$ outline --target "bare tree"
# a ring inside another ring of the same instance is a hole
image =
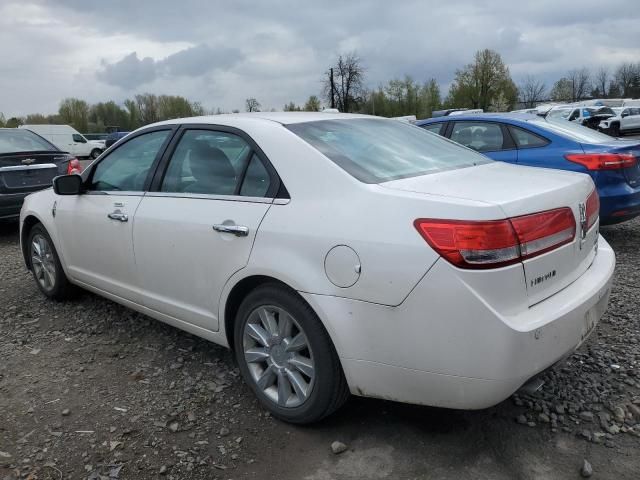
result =
[[[572,94],[572,100],[574,102],[586,97],[590,89],[590,76],[589,71],[585,66],[584,68],[571,70],[568,74],[567,78],[571,84]]]
[[[363,92],[364,72],[364,68],[360,59],[355,52],[346,54],[341,54],[338,59],[337,64],[329,70],[328,78],[325,80],[324,93],[330,105],[335,98],[335,106],[342,112],[351,112],[356,108]]]
[[[616,71],[615,76],[616,82],[619,86],[623,97],[630,96],[630,91],[636,78],[638,73],[634,64],[630,63],[623,63]]]
[[[519,88],[520,101],[524,104],[525,108],[531,108],[535,107],[537,103],[543,101],[545,98],[546,88],[545,84],[531,75],[527,75],[524,79]]]
[[[247,112],[256,112],[260,111],[261,105],[256,98],[247,98],[245,102]]]
[[[595,75],[595,81],[596,85],[595,86],[601,96],[606,97],[607,95],[607,85],[609,78],[609,69],[605,66],[601,66],[598,70]]]

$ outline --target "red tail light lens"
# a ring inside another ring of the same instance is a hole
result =
[[[597,220],[599,216],[599,211],[600,207],[599,196],[595,188],[589,196],[586,203],[586,212],[588,228],[589,229],[594,225]]]
[[[629,153],[591,153],[589,154],[571,154],[565,155],[566,159],[572,162],[584,165],[589,170],[614,170],[627,168],[635,166],[637,161],[636,157]]]
[[[67,169],[67,173],[68,175],[75,174],[80,174],[82,171],[82,167],[78,159],[76,158],[72,158],[68,163]]]
[[[431,247],[452,264],[462,268],[473,269],[482,269],[495,268],[512,264],[541,254],[573,241],[576,229],[575,219],[571,209],[567,207],[509,219],[492,221],[470,221],[427,219],[416,219],[414,226]]]

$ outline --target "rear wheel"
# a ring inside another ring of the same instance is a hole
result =
[[[33,227],[29,233],[28,242],[28,251],[32,272],[37,285],[39,288],[47,297],[58,300],[62,300],[70,297],[74,292],[75,288],[68,280],[64,272],[51,238],[42,224],[38,224]]]
[[[241,304],[236,318],[234,336],[235,354],[243,377],[263,405],[275,416],[285,421],[302,424],[317,421],[332,413],[344,403],[350,394],[336,353],[328,335],[315,313],[298,295],[276,284],[270,284],[259,287],[250,293]]]

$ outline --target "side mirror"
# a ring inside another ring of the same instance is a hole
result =
[[[621,114],[621,117],[624,118],[628,116],[629,114],[626,112],[625,112]]]
[[[81,176],[76,174],[69,175],[56,176],[53,180],[53,188],[54,192],[58,195],[77,195],[81,193],[82,189],[82,185],[83,181]]]

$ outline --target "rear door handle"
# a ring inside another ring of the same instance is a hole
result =
[[[213,229],[218,232],[226,233],[230,233],[239,237],[244,237],[248,236],[249,228],[245,226],[234,225],[216,224],[218,225],[213,225]]]
[[[118,212],[112,212],[107,215],[109,219],[116,220],[122,222],[127,222],[128,220],[128,215]]]

